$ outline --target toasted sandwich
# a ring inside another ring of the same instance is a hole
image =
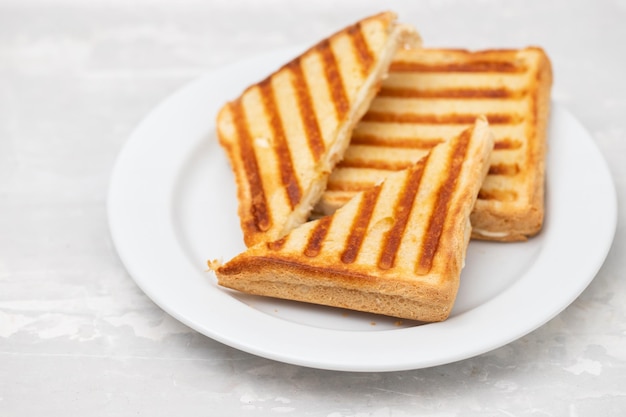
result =
[[[354,131],[349,148],[330,176],[327,189],[316,206],[315,212],[328,215],[351,199],[355,193],[370,188],[394,171],[406,168],[424,156],[434,146],[456,136],[482,114],[486,115],[495,137],[495,146],[488,175],[482,187],[472,214],[473,238],[503,241],[524,240],[540,231],[544,215],[544,163],[546,148],[546,134],[552,77],[550,61],[541,48],[532,47],[516,50],[491,50],[472,52],[463,50],[433,49],[400,50],[394,58],[389,75],[369,109]]]
[[[386,74],[395,53],[400,47],[419,45],[419,36],[413,28],[396,23],[394,13],[386,12],[362,20],[334,34],[311,48],[260,82],[247,88],[240,96],[223,107],[217,116],[217,132],[219,141],[227,153],[237,183],[240,222],[246,245],[278,239],[306,220],[325,188],[328,176],[337,161],[341,159],[348,145],[354,126],[366,111],[380,87],[381,80]]]
[[[427,322],[445,320],[448,316],[454,303],[471,231],[469,217],[488,167],[488,160],[493,147],[493,139],[485,118],[455,137],[435,147],[429,154],[407,169],[390,174],[382,183],[356,195],[333,214],[301,225],[277,241],[260,243],[249,248],[225,264],[209,261],[209,267],[215,271],[220,285],[248,293],[332,306]]]

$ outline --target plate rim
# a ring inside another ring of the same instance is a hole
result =
[[[189,101],[199,88],[230,76],[243,73],[251,82],[263,74],[259,68],[255,73],[245,72],[252,64],[264,63],[253,67],[273,68],[294,54],[295,48],[287,48],[256,56],[209,72],[183,86],[153,108],[135,128],[122,148],[113,166],[107,196],[107,214],[111,238],[120,259],[131,277],[144,293],[163,310],[189,327],[217,341],[258,356],[307,367],[343,371],[359,371],[368,372],[397,371],[430,367],[454,362],[476,356],[507,344],[531,332],[546,323],[572,303],[591,282],[604,262],[613,242],[617,225],[617,195],[607,162],[589,133],[575,117],[557,103],[553,102],[550,120],[561,117],[584,138],[584,143],[603,179],[602,184],[611,192],[603,196],[603,207],[606,211],[601,224],[603,239],[595,245],[594,260],[586,266],[587,272],[568,293],[568,302],[563,301],[515,332],[509,330],[505,337],[477,344],[470,325],[477,317],[488,320],[484,313],[485,308],[469,310],[438,324],[437,331],[433,331],[434,325],[419,326],[419,332],[412,328],[365,332],[315,328],[271,317],[250,308],[237,310],[227,300],[225,292],[221,300],[220,311],[225,310],[239,317],[229,317],[235,327],[252,318],[259,326],[248,338],[234,337],[222,323],[208,326],[205,321],[187,315],[167,301],[150,283],[150,275],[155,273],[155,265],[145,265],[150,259],[144,255],[140,258],[134,247],[143,241],[136,236],[130,237],[128,228],[145,227],[160,216],[172,216],[171,207],[155,207],[154,213],[145,215],[140,209],[142,203],[134,200],[140,207],[127,205],[129,196],[136,196],[139,188],[144,192],[163,193],[152,203],[170,205],[176,185],[176,178],[161,178],[160,187],[137,180],[142,176],[136,165],[140,157],[145,157],[145,146],[151,144],[147,135],[162,123],[162,117],[183,102]],[[373,358],[356,352],[332,359],[316,356],[312,349],[302,346],[299,352],[276,348],[275,342],[265,342],[260,330],[269,328],[309,340],[330,337],[338,345],[353,350],[364,344],[375,344],[380,350],[380,335],[384,334],[387,359]],[[443,345],[436,356],[428,358],[396,359],[408,353],[400,346],[413,338],[431,337],[439,343],[450,342],[450,335],[442,334],[449,326],[455,336],[468,339],[465,349],[455,350]],[[178,273],[199,273],[188,259],[178,266]],[[180,258],[182,249],[170,242],[160,246]],[[519,291],[518,285],[528,285],[527,280],[521,279],[503,292]],[[188,126],[184,133],[197,136],[203,128]],[[484,304],[500,303],[509,296],[498,295]],[[548,152],[547,175],[554,175],[550,164],[553,153]],[[223,95],[234,92],[247,84],[243,80]],[[169,148],[174,154],[180,151],[165,143],[158,143],[166,152]],[[531,274],[537,267],[537,260],[524,275]],[[211,119],[211,109],[204,108],[207,119]],[[176,234],[170,234],[159,229],[167,239]],[[555,191],[549,189],[548,200]],[[213,107],[220,106],[221,102],[212,103]],[[542,249],[540,256],[546,256]]]

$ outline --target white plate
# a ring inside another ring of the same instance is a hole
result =
[[[547,164],[547,214],[543,233],[527,242],[506,244],[471,242],[456,304],[447,322],[421,325],[368,314],[245,295],[220,288],[206,266],[207,258],[228,259],[244,249],[237,216],[234,180],[225,157],[215,138],[214,119],[221,104],[237,96],[248,83],[257,82],[295,54],[294,50],[282,50],[209,73],[181,89],[151,112],[133,133],[116,162],[107,199],[111,236],[122,260],[133,279],[150,298],[172,316],[201,333],[236,348],[271,359],[316,368],[353,371],[387,371],[413,369],[443,364],[475,356],[506,344],[534,330],[563,310],[588,286],[602,264],[613,240],[617,218],[616,193],[607,166],[589,134],[572,115],[554,103],[549,128],[549,152]],[[580,190],[593,191],[593,198],[585,198]]]

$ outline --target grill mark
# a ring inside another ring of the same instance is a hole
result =
[[[351,139],[350,144],[387,148],[404,148],[429,150],[435,146],[446,141],[444,138],[435,139],[413,138],[389,137],[363,133],[356,133]],[[494,150],[512,150],[521,148],[523,144],[519,140],[508,138],[500,138],[494,144]]]
[[[492,164],[489,168],[488,175],[514,176],[520,172],[520,167],[518,163],[510,164],[501,163],[499,164]]]
[[[246,176],[250,185],[251,199],[250,213],[252,216],[252,224],[248,221],[248,227],[253,228],[260,232],[266,231],[270,228],[271,224],[268,211],[266,196],[264,191],[258,164],[252,145],[252,139],[248,128],[248,124],[241,100],[240,99],[230,103],[230,107],[232,112],[240,150],[241,158]]]
[[[377,95],[381,97],[416,98],[435,98],[452,99],[475,98],[484,98],[519,99],[524,97],[529,93],[525,90],[512,90],[505,88],[470,88],[421,90],[399,87],[385,87],[383,86]]]
[[[456,72],[485,73],[489,72],[506,73],[524,73],[529,69],[524,65],[519,65],[512,62],[500,61],[474,60],[475,61],[463,62],[441,63],[430,63],[403,61],[394,61],[390,67],[390,71],[395,72],[421,72],[426,73],[447,72],[445,73]]]
[[[381,190],[381,186],[378,186],[363,195],[362,200],[359,206],[359,211],[351,227],[350,234],[347,239],[345,248],[341,256],[341,261],[346,264],[354,263],[359,252],[365,236],[365,234]]]
[[[420,186],[424,170],[430,156],[428,155],[419,161],[411,171],[405,183],[402,194],[396,206],[394,215],[395,221],[390,230],[386,233],[378,263],[379,268],[384,269],[389,269],[393,267],[397,254],[413,205],[416,196]]]
[[[357,192],[365,190],[371,188],[374,184],[367,182],[356,182],[334,181],[329,181],[326,190],[329,191],[338,191],[353,192]]]
[[[411,161],[397,161],[375,160],[366,160],[358,158],[352,159],[345,159],[340,162],[337,166],[337,168],[356,168],[373,169],[393,171],[397,171],[401,170],[406,169],[415,164]]]
[[[369,71],[374,61],[374,56],[365,39],[362,29],[362,25],[359,23],[348,28],[347,32],[350,38],[361,69],[361,74],[365,77]]]
[[[509,202],[517,200],[518,196],[516,192],[512,190],[505,190],[497,189],[487,190],[481,189],[478,195],[478,199],[483,200],[489,201],[493,200],[500,201]]]
[[[394,148],[400,148],[423,149],[427,150],[445,141],[442,139],[407,138],[394,138],[381,136],[370,134],[355,134],[351,139],[350,145],[364,145],[377,147]]]
[[[280,166],[280,173],[282,182],[287,192],[288,197],[292,210],[301,199],[302,192],[297,178],[295,172],[291,156],[286,139],[282,121],[277,110],[276,99],[274,89],[271,82],[271,77],[259,83],[259,86],[266,114],[269,120],[274,139],[275,149]]]
[[[327,39],[318,44],[316,50],[320,53],[326,79],[327,79],[329,91],[335,108],[336,115],[338,120],[341,120],[347,112],[349,108],[349,103],[341,77],[336,59],[332,51],[330,41]]]
[[[518,140],[509,138],[507,138],[497,139],[494,145],[494,150],[509,150],[518,149],[522,147],[522,142]]]
[[[425,274],[429,272],[432,267],[434,257],[439,245],[449,206],[451,202],[451,196],[456,186],[473,131],[467,128],[460,136],[458,141],[449,157],[447,176],[444,182],[438,191],[432,215],[429,220],[423,244],[423,250],[419,257],[416,267],[417,274]]]
[[[280,250],[284,245],[287,239],[287,237],[286,236],[278,240],[271,242],[267,242],[266,244],[268,249],[273,250]]]
[[[325,149],[318,120],[314,110],[312,98],[307,84],[304,75],[301,64],[300,59],[296,59],[285,66],[292,72],[292,84],[296,94],[300,116],[303,124],[309,147],[313,156],[315,161],[318,161]]]
[[[370,111],[365,114],[362,120],[372,122],[404,123],[421,124],[473,124],[479,115],[477,114],[465,114],[451,113],[438,115],[433,114],[398,113],[374,111]],[[514,114],[499,113],[486,114],[489,124],[517,124],[523,121],[523,116]]]
[[[318,220],[317,224],[311,233],[310,237],[304,250],[304,254],[308,257],[316,257],[319,253],[329,229],[332,220],[332,216],[327,216]]]

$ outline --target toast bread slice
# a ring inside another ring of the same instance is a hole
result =
[[[341,159],[348,145],[354,126],[366,111],[378,90],[396,51],[402,46],[420,44],[419,35],[412,27],[396,23],[394,13],[384,12],[364,19],[326,38],[260,82],[250,86],[236,99],[224,105],[217,117],[217,133],[219,141],[227,154],[237,185],[240,221],[246,245],[275,240],[305,221],[326,187],[327,178],[337,161]]]
[[[261,243],[251,247],[225,264],[209,261],[209,266],[216,274],[219,285],[248,293],[332,306],[427,322],[445,320],[454,304],[471,231],[469,217],[483,179],[487,172],[489,157],[493,148],[493,138],[485,118],[480,118],[474,125],[455,137],[436,147],[425,157],[407,169],[390,174],[384,182],[356,195],[333,214],[301,225],[277,241]]]
[[[389,75],[365,116],[354,130],[350,146],[330,177],[327,189],[315,208],[316,213],[330,214],[347,202],[356,193],[372,186],[394,171],[405,168],[429,152],[432,147],[455,136],[473,122],[477,115],[485,114],[496,139],[488,175],[482,187],[472,215],[473,238],[502,241],[525,240],[541,230],[544,214],[544,170],[546,147],[546,136],[552,75],[550,62],[545,52],[536,46],[522,49],[470,51],[451,49],[430,49],[400,50],[394,58]]]

